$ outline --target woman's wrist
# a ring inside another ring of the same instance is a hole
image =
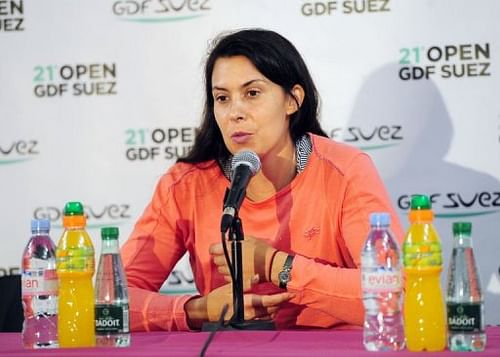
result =
[[[190,299],[185,303],[184,308],[186,315],[186,320],[188,325],[190,329],[195,330],[201,330],[203,323],[208,320],[206,304],[206,298],[202,296],[198,296]]]
[[[288,253],[282,251],[278,251],[274,256],[271,267],[270,281],[277,286],[279,286],[279,274],[282,270],[285,262],[288,256]]]
[[[271,254],[270,255],[267,259],[266,272],[265,280],[269,282],[272,282],[272,270],[274,259],[277,254],[280,251],[276,249],[273,249]]]

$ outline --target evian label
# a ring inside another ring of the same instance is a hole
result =
[[[48,295],[58,295],[58,283],[57,274],[55,269],[40,269],[28,269],[23,271],[22,276],[22,295],[25,296]]]
[[[385,269],[381,269],[374,269],[366,270],[362,271],[362,289],[367,292],[375,292],[400,291],[402,286],[401,277],[401,270]]]

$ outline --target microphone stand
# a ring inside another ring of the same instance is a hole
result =
[[[227,330],[275,330],[275,326],[273,320],[252,320],[244,321],[243,279],[242,248],[241,243],[244,239],[242,224],[243,223],[236,212],[229,229],[229,237],[228,239],[231,243],[232,253],[231,251],[232,265],[234,270],[233,293],[233,315],[226,325],[214,327],[214,323],[204,323],[202,329],[204,331],[209,331],[217,328],[222,331]]]
[[[234,270],[233,293],[233,316],[230,321],[231,324],[238,324],[244,323],[244,311],[243,288],[243,275],[242,252],[242,248],[241,243],[244,239],[242,224],[241,220],[236,213],[229,230],[229,237],[228,239],[231,244],[231,251],[232,265]]]

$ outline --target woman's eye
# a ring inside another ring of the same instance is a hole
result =
[[[253,97],[255,97],[259,95],[261,93],[257,90],[249,90],[248,92],[248,96]]]
[[[227,100],[227,96],[225,95],[216,95],[215,98],[215,100],[219,102],[223,102]]]

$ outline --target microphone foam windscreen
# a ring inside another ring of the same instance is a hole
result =
[[[248,150],[243,150],[234,155],[232,159],[232,173],[240,165],[245,165],[249,167],[253,177],[260,169],[261,165],[260,160],[256,153],[252,151]]]

